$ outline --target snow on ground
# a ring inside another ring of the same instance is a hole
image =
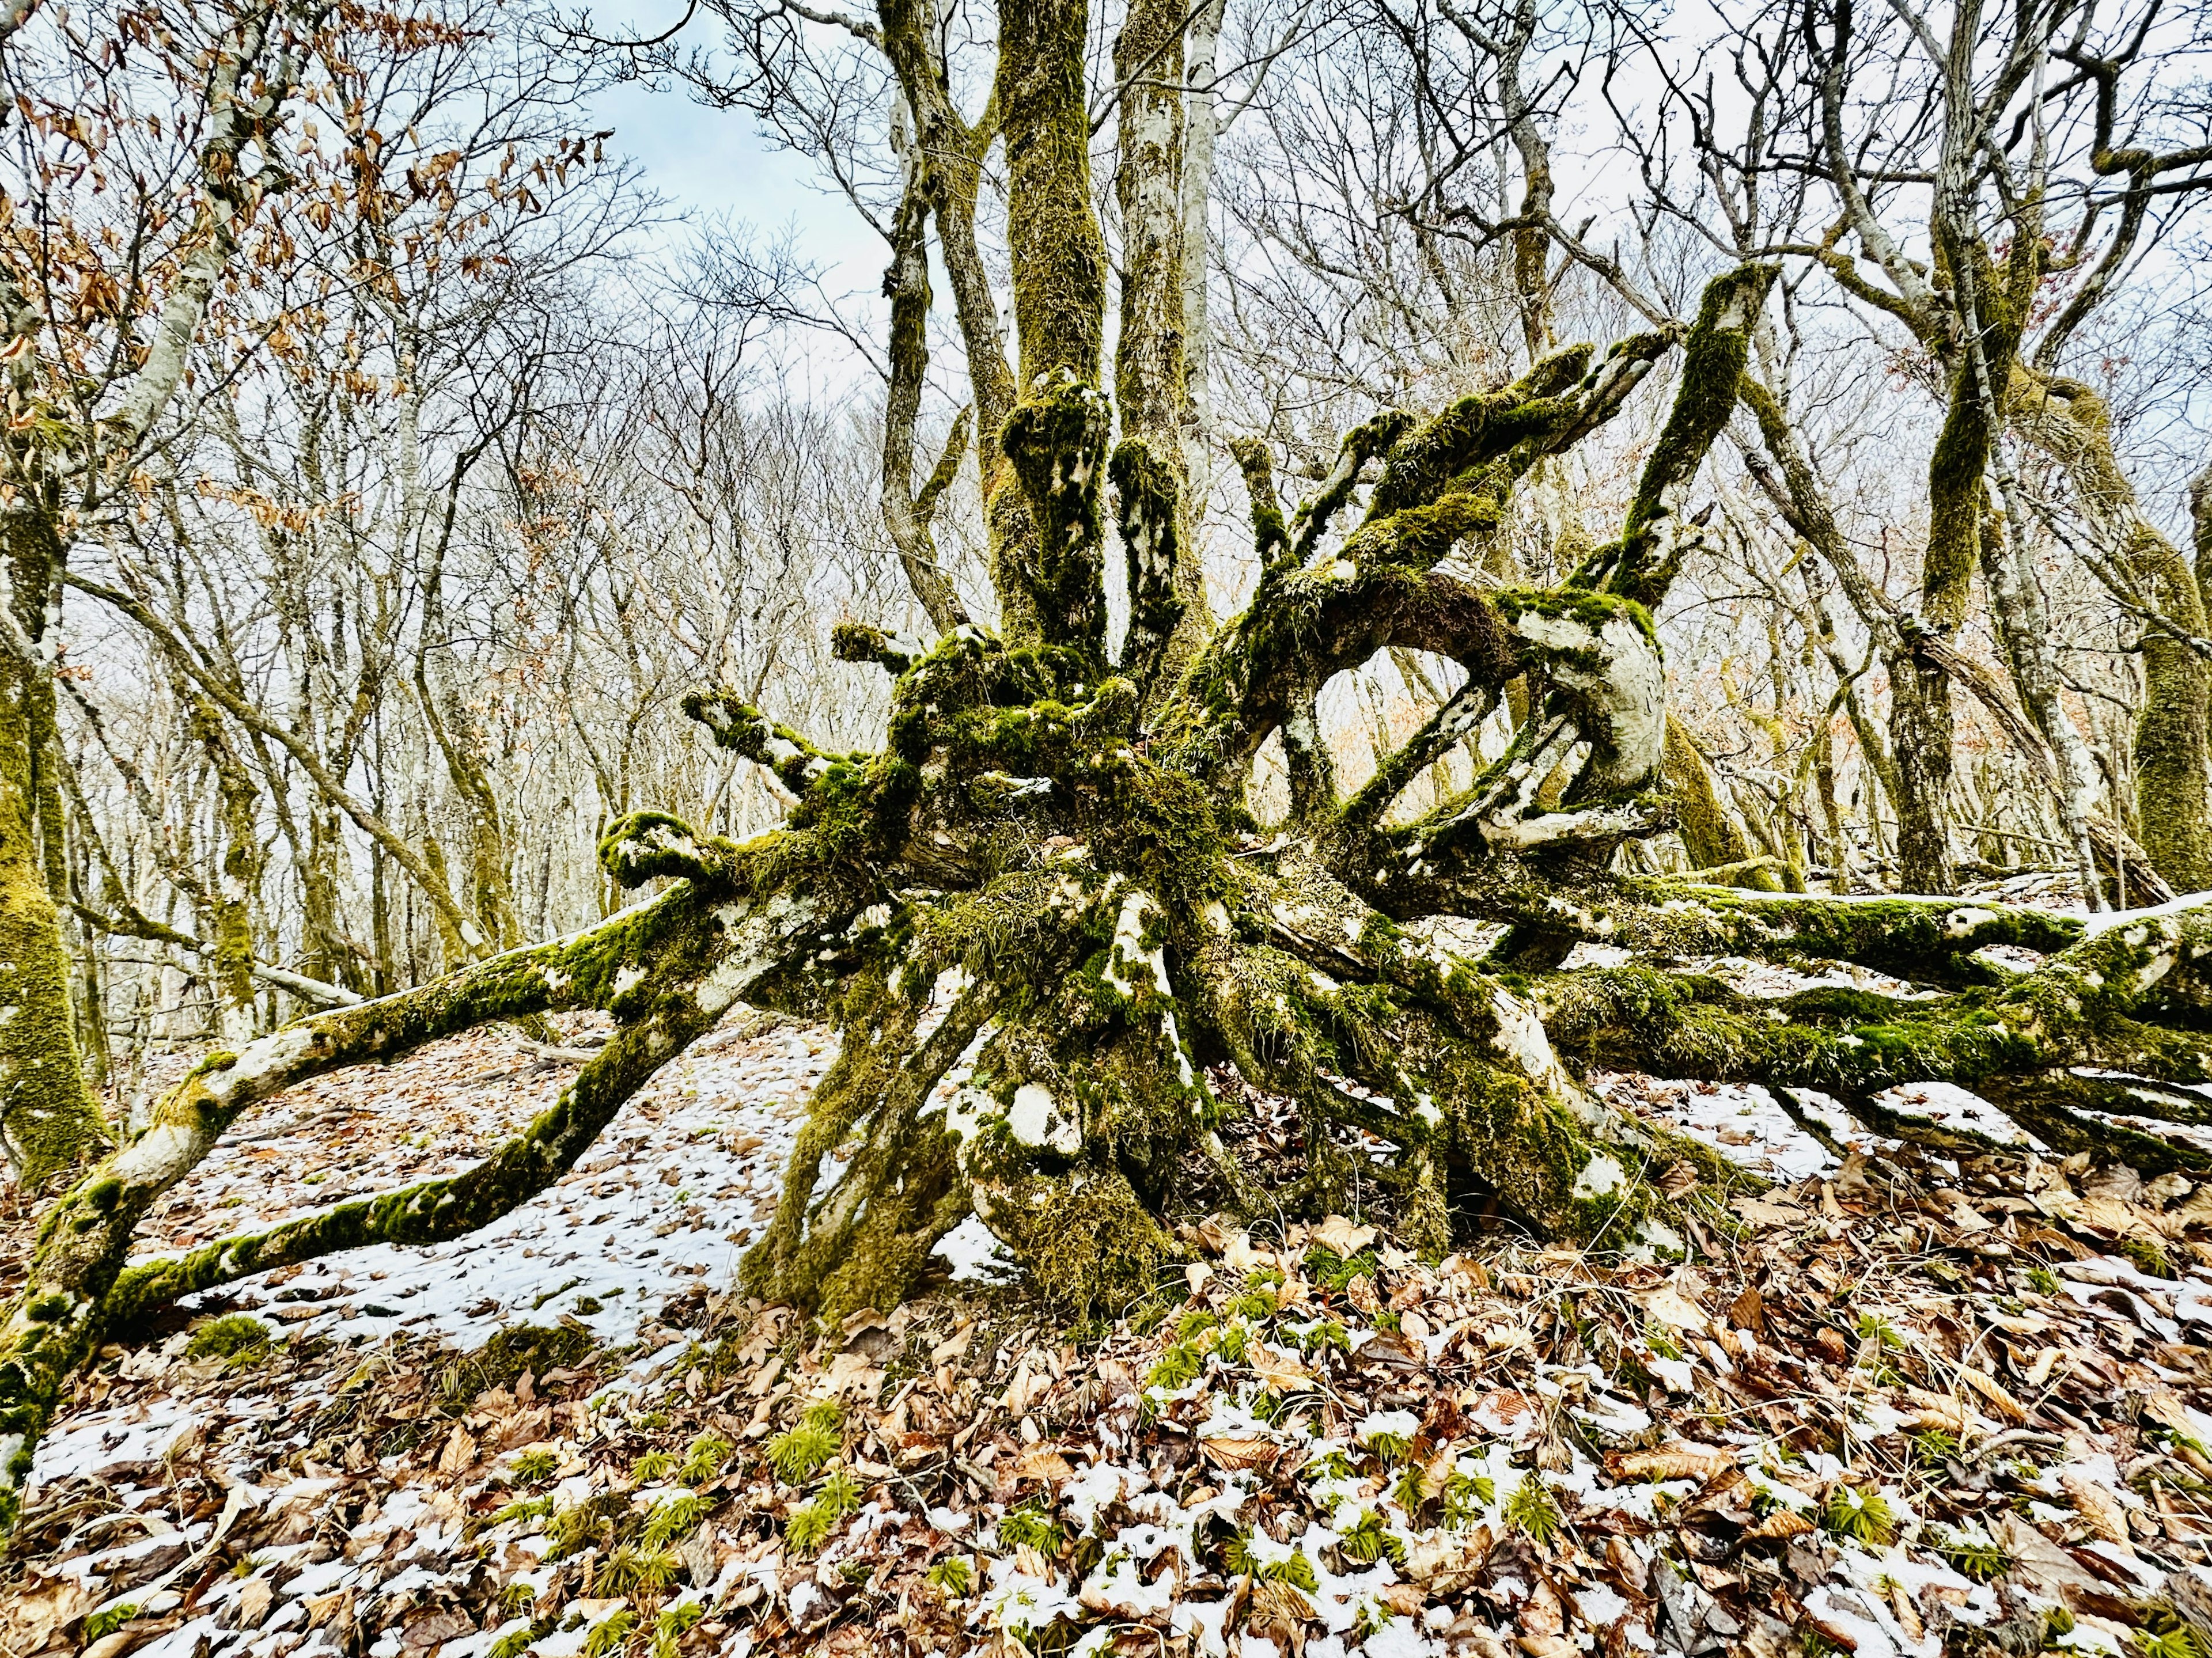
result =
[[[1764,1087],[1662,1080],[1625,1073],[1598,1073],[1590,1078],[1595,1091],[1613,1103],[1629,1106],[1659,1119],[1720,1151],[1724,1156],[1772,1179],[1793,1181],[1827,1173],[1838,1167],[1838,1159],[1796,1124]]]
[[[729,1289],[742,1251],[772,1213],[786,1160],[807,1097],[836,1053],[819,1029],[750,1018],[708,1036],[663,1071],[563,1180],[502,1220],[462,1239],[426,1248],[378,1246],[255,1277],[187,1303],[251,1312],[304,1334],[365,1345],[398,1333],[473,1348],[506,1325],[577,1321],[605,1345],[634,1344],[670,1303]],[[219,1148],[149,1219],[137,1258],[173,1253],[349,1197],[455,1171],[553,1101],[574,1068],[545,1064],[502,1029],[444,1041],[394,1067],[356,1069],[289,1091],[258,1123]],[[29,1491],[66,1475],[158,1459],[166,1446],[204,1425],[159,1406],[137,1420],[130,1409],[67,1418],[39,1448]],[[240,1399],[228,1408],[251,1416],[254,1401]],[[657,1327],[652,1333],[672,1345],[676,1332]]]
[[[773,1211],[799,1116],[834,1051],[821,1032],[787,1025],[754,1035],[742,1023],[704,1041],[665,1069],[561,1182],[506,1218],[465,1238],[426,1248],[380,1245],[248,1280],[223,1299],[290,1326],[295,1333],[372,1340],[397,1329],[474,1346],[508,1323],[577,1318],[603,1343],[630,1343],[647,1319],[702,1279],[716,1291],[731,1283],[740,1253]],[[301,1178],[313,1181],[322,1154],[345,1160],[345,1193],[309,1190],[306,1207],[398,1183],[373,1178],[375,1150],[363,1143],[353,1114],[325,1108],[305,1146],[289,1136],[227,1156],[220,1151],[178,1193],[181,1206],[222,1215],[225,1232],[264,1224],[278,1216],[246,1216],[257,1199],[282,1198],[283,1169],[313,1164]],[[571,1072],[564,1066],[530,1077],[499,1072],[448,1107],[440,1140],[447,1148],[473,1138],[475,1151],[551,1099]],[[155,1236],[141,1252],[152,1256],[183,1242]],[[269,1169],[264,1145],[276,1151],[278,1168]],[[222,1204],[240,1195],[247,1202],[227,1212]]]

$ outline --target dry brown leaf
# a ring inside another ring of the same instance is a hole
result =
[[[1814,1522],[1802,1513],[1791,1509],[1778,1509],[1747,1532],[1745,1536],[1763,1539],[1782,1539],[1809,1533],[1815,1529]]]
[[[1966,1412],[1957,1401],[1920,1388],[1908,1387],[1904,1390],[1906,1399],[1915,1409],[1907,1415],[1908,1424],[1916,1428],[1939,1430],[1956,1436],[1963,1433],[1967,1426]]]
[[[1735,1467],[1735,1457],[1726,1450],[1678,1440],[1650,1449],[1618,1453],[1606,1459],[1616,1479],[1650,1483],[1682,1479],[1708,1479]]]
[[[1462,1395],[1461,1406],[1469,1424],[1481,1431],[1517,1446],[1527,1442],[1540,1430],[1544,1415],[1540,1400],[1514,1389],[1495,1389]]]
[[[58,1643],[61,1627],[92,1610],[100,1599],[77,1580],[67,1578],[49,1581],[34,1588],[19,1592],[0,1608],[0,1635],[6,1636],[8,1650],[34,1653]]]
[[[1014,1472],[1018,1479],[1042,1481],[1055,1485],[1071,1478],[1073,1473],[1072,1465],[1056,1451],[1040,1446],[1025,1450],[1014,1463]]]
[[[1710,1328],[1711,1321],[1701,1309],[1673,1284],[1664,1284],[1639,1298],[1645,1313],[1653,1321],[1680,1330],[1703,1332]]]
[[[1747,1195],[1735,1197],[1730,1205],[1744,1220],[1757,1228],[1795,1228],[1808,1224],[1813,1217],[1796,1204]]]
[[[257,1576],[247,1580],[234,1600],[239,1627],[257,1630],[268,1614],[273,1598],[273,1588],[268,1578]]]
[[[842,1352],[833,1357],[823,1373],[823,1382],[829,1393],[870,1398],[880,1388],[884,1370],[864,1354],[856,1352]]]
[[[1747,1286],[1730,1305],[1728,1316],[1731,1327],[1762,1335],[1765,1331],[1764,1299],[1757,1286]]]
[[[437,1472],[446,1474],[459,1473],[473,1463],[477,1454],[477,1442],[463,1426],[457,1424],[441,1453],[436,1467]]]
[[[1272,1252],[1255,1249],[1246,1233],[1239,1231],[1227,1240],[1221,1251],[1224,1265],[1231,1271],[1242,1274],[1248,1274],[1258,1268],[1273,1265],[1274,1257]]]
[[[1271,1440],[1252,1437],[1224,1437],[1200,1440],[1200,1451],[1208,1461],[1226,1471],[1247,1469],[1273,1461],[1281,1455],[1282,1447]]]
[[[1340,1259],[1348,1260],[1373,1242],[1378,1234],[1375,1226],[1357,1224],[1341,1215],[1332,1215],[1311,1229],[1310,1236],[1313,1241],[1329,1249]]]
[[[2077,1515],[2094,1533],[2107,1541],[2129,1548],[2130,1541],[2124,1509],[2104,1485],[2079,1473],[2069,1471],[2061,1473],[2057,1479],[2062,1490],[2073,1500]]]
[[[1315,1384],[1315,1376],[1295,1354],[1254,1340],[1247,1349],[1247,1364],[1271,1390],[1283,1394],[1309,1389]]]
[[[2025,1423],[2029,1412],[1993,1378],[1973,1366],[1962,1364],[1960,1372],[1960,1379],[2001,1414],[2015,1424]]]
[[[1316,1617],[1311,1602],[1296,1586],[1272,1579],[1254,1584],[1248,1626],[1255,1633],[1271,1637],[1280,1637],[1279,1644],[1294,1647],[1301,1644],[1305,1625]]]
[[[1387,1585],[1375,1592],[1375,1598],[1391,1607],[1398,1615],[1412,1618],[1419,1616],[1425,1607],[1427,1598],[1420,1588],[1411,1583]]]
[[[118,1658],[139,1645],[150,1643],[182,1624],[181,1617],[173,1614],[158,1620],[132,1621],[105,1636],[84,1649],[80,1658]]]

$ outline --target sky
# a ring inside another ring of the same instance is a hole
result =
[[[641,164],[648,185],[675,211],[698,223],[749,223],[768,232],[797,224],[806,254],[831,268],[831,292],[877,288],[885,258],[884,245],[842,197],[826,189],[811,161],[769,143],[746,112],[704,108],[684,91],[632,83],[609,88],[592,99],[592,109],[599,125],[616,131],[611,147]],[[671,0],[609,0],[593,9],[594,26],[606,36],[659,33],[683,13]],[[687,33],[702,46],[712,43],[712,23],[697,19]],[[659,233],[672,244],[685,235],[683,228],[670,224]]]

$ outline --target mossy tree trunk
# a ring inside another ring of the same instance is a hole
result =
[[[0,549],[9,580],[7,639],[0,647],[0,1135],[17,1180],[36,1187],[106,1143],[108,1132],[84,1079],[76,1033],[71,965],[64,941],[54,877],[66,878],[58,801],[58,749],[53,676],[56,616],[51,607],[64,550],[50,500],[35,494],[0,510]]]
[[[208,957],[215,1009],[215,1038],[219,1046],[232,1047],[252,1038],[258,1023],[253,978],[255,912],[260,896],[263,856],[258,830],[259,793],[230,743],[219,713],[205,697],[191,697],[190,723],[215,775],[222,852],[218,883],[202,921],[212,950]]]
[[[2009,386],[2010,417],[2023,435],[2063,466],[2078,506],[2094,530],[2114,573],[2132,580],[2148,614],[2142,632],[2143,703],[2135,733],[2133,758],[2142,840],[2155,869],[2179,891],[2212,889],[2212,811],[2208,811],[2208,789],[2212,789],[2212,744],[2208,744],[2207,699],[2212,677],[2195,643],[2207,633],[2207,615],[2197,568],[2145,515],[2112,447],[2109,411],[2094,390],[2082,382],[2016,366]]]

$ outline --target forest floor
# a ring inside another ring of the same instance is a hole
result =
[[[1609,1265],[1497,1230],[1436,1265],[1414,1260],[1362,1215],[1264,1236],[1197,1224],[1184,1281],[1113,1326],[1061,1329],[998,1275],[979,1228],[947,1241],[951,1280],[897,1313],[823,1331],[734,1290],[736,1260],[769,1212],[803,1101],[833,1054],[822,1032],[744,1015],[665,1071],[581,1167],[498,1227],[435,1249],[380,1248],[248,1281],[101,1355],[39,1452],[24,1524],[0,1574],[0,1653],[124,1658],[489,1658],[887,1652],[1428,1658],[1606,1652],[1893,1655],[2049,1648],[2188,1658],[2212,1649],[2212,1185],[2024,1155],[1956,1162],[1860,1140],[1838,1161],[1756,1091],[1606,1078],[1615,1100],[1697,1133],[1778,1179],[1765,1196],[1711,1205],[1689,1266]],[[501,1030],[293,1090],[181,1186],[145,1230],[149,1254],[462,1164],[549,1100],[569,1072]],[[0,1294],[20,1274],[32,1224],[22,1208],[0,1214]],[[1261,1110],[1247,1154],[1294,1156],[1295,1121]],[[1923,1089],[1901,1102],[1930,1116],[1972,1116],[1972,1100]]]

